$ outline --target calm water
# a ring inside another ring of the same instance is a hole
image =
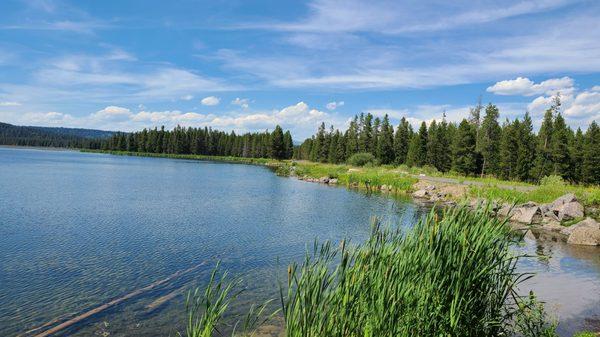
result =
[[[247,289],[233,312],[242,312],[247,303],[276,296],[277,281],[288,262],[299,259],[313,239],[338,241],[346,236],[358,242],[368,235],[370,217],[376,215],[391,223],[407,227],[426,210],[406,200],[367,194],[278,177],[264,167],[206,162],[115,156],[64,151],[0,148],[0,336],[14,336],[52,320],[81,312],[203,262],[200,268],[152,291],[123,303],[68,330],[63,335],[81,336],[108,333],[112,336],[175,336],[183,321],[183,296],[179,295],[159,307],[149,304],[167,294],[180,294],[194,286],[203,285],[217,258],[222,260],[223,268],[242,278]],[[582,249],[555,243],[526,242],[519,250],[539,256],[522,262],[520,269],[539,273],[523,290],[533,288],[561,320],[561,333],[565,335],[584,326],[597,324],[600,319],[600,250],[596,248]]]

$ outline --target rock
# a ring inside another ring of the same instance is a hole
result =
[[[591,218],[587,218],[579,223],[570,227],[575,227],[570,230],[570,234],[566,242],[570,244],[596,246],[600,245],[600,224]]]
[[[566,221],[582,217],[584,216],[584,208],[579,202],[575,201],[573,202],[569,202],[555,208],[553,211],[557,216],[560,221]]]
[[[428,185],[430,186],[426,186],[425,189],[425,190],[430,191],[436,190],[436,186],[434,185]]]
[[[384,184],[380,186],[380,190],[383,191],[388,191],[392,189],[390,188],[388,188],[388,186]]]
[[[329,177],[322,177],[317,181],[320,183],[322,183],[327,184],[329,181]]]
[[[510,217],[511,221],[514,221],[522,223],[527,224],[539,223],[542,219],[542,215],[540,211],[540,208],[536,206],[530,207],[522,206],[514,209],[514,214]]]
[[[437,192],[439,193],[432,193],[434,194],[430,197],[430,201],[437,202],[437,201],[441,201],[445,200],[446,196],[444,193],[443,193]]]
[[[338,179],[337,178],[333,178],[329,180],[329,184],[336,184],[338,183]]]
[[[426,198],[428,195],[428,191],[424,190],[418,190],[412,193],[412,195],[413,197],[418,198]]]
[[[524,237],[530,240],[535,240],[537,239],[533,232],[531,230],[527,230],[524,235]]]
[[[504,204],[497,212],[498,215],[504,217],[508,217],[512,216],[514,212],[514,208],[510,205],[506,204]]]
[[[551,209],[554,210],[564,204],[578,201],[576,197],[573,193],[568,193],[556,199],[550,206]]]
[[[559,225],[561,224],[555,221],[549,221],[542,226],[542,229],[549,232],[555,232],[560,233],[566,227]]]

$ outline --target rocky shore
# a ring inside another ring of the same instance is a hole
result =
[[[596,214],[597,210],[585,209],[574,194],[570,193],[562,196],[550,203],[544,204],[538,204],[532,201],[522,204],[515,205],[509,204],[501,204],[491,201],[490,207],[498,216],[509,219],[512,229],[524,232],[527,237],[539,239],[547,239],[555,241],[561,241],[575,245],[600,246],[600,223],[588,215]],[[465,196],[466,186],[453,184],[443,184],[439,186],[420,181],[413,186],[412,196],[418,203],[445,206],[452,206]],[[304,181],[332,185],[338,185],[338,179],[326,177],[316,178],[304,176],[298,176],[297,178]],[[476,207],[481,204],[485,204],[489,201],[480,199],[470,200],[471,207]],[[383,192],[393,192],[392,186],[381,185],[374,188]]]
[[[514,205],[508,204],[499,204],[493,201],[489,205],[498,216],[508,219],[513,229],[523,231],[528,237],[539,239],[539,238],[563,241],[569,244],[593,246],[600,246],[600,223],[591,217],[586,216],[586,210],[574,194],[570,193],[558,198],[551,203],[539,204],[531,201],[523,204]],[[430,203],[438,203],[444,205],[454,205],[455,201],[448,199],[451,195],[433,185],[429,185],[412,193],[413,198]],[[489,202],[485,200],[471,200],[470,204],[473,208]]]

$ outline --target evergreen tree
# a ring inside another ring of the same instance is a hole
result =
[[[458,172],[465,175],[471,175],[477,173],[477,161],[475,149],[476,147],[476,130],[475,126],[470,124],[466,119],[463,119],[459,125],[454,142],[454,152],[453,169]]]
[[[554,113],[560,108],[560,102],[558,98],[556,98],[552,106],[546,110],[543,121],[538,134],[537,139],[535,170],[535,176],[538,181],[543,177],[552,174],[554,167],[552,159],[553,135],[553,121]]]
[[[585,141],[583,149],[582,178],[582,182],[589,184],[600,184],[600,128],[594,120],[588,128],[585,135]]]
[[[568,128],[562,115],[558,112],[555,118],[553,126],[552,156],[554,167],[553,174],[558,175],[566,179],[571,179],[572,174],[571,167],[571,161],[569,145],[572,131]]]
[[[345,157],[349,158],[355,153],[359,152],[359,144],[358,137],[359,133],[358,126],[358,118],[356,115],[351,122],[348,129],[345,134],[346,147],[345,150]]]
[[[270,147],[271,157],[275,159],[285,159],[287,155],[286,156],[286,151],[283,131],[279,125],[277,125],[274,130],[270,137],[271,143]]]
[[[518,147],[517,162],[515,171],[517,179],[524,181],[530,181],[534,178],[532,174],[534,164],[532,158],[535,158],[536,140],[533,130],[532,121],[527,111],[521,123],[520,123],[517,137]]]
[[[420,158],[422,157],[421,151],[421,149],[422,151],[420,138],[418,133],[415,133],[411,138],[408,149],[406,160],[406,164],[410,167],[419,165]]]
[[[287,130],[284,135],[284,143],[285,155],[285,159],[291,159],[293,155],[294,146],[293,144],[293,140],[291,134],[289,130]]]
[[[570,147],[570,154],[572,165],[572,174],[571,174],[573,181],[577,182],[582,181],[582,165],[584,157],[585,136],[579,127],[577,130],[571,142]]]
[[[406,158],[408,151],[409,143],[411,139],[412,135],[412,127],[403,116],[397,128],[394,139],[394,143],[395,159],[397,164],[402,164],[406,163]]]
[[[373,153],[372,144],[373,146],[373,139],[372,120],[373,116],[369,113],[365,116],[361,115],[360,122],[361,120],[362,127],[360,131],[359,138],[359,152],[368,152]]]
[[[499,169],[498,176],[503,179],[512,179],[517,176],[517,171],[519,151],[519,142],[518,138],[521,130],[521,124],[517,118],[512,124],[507,119],[502,128],[499,152]]]
[[[393,128],[390,124],[388,115],[386,114],[381,125],[381,129],[379,133],[378,150],[378,158],[382,164],[391,164],[394,160],[394,149],[393,145],[394,139]]]
[[[484,117],[479,131],[477,143],[478,145],[478,151],[481,155],[483,160],[482,164],[481,177],[487,172],[494,174],[497,174],[500,160],[499,155],[499,148],[501,137],[501,129],[498,123],[499,111],[497,107],[490,103],[486,108]]]

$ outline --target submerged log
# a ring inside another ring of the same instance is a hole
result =
[[[66,321],[36,335],[33,337],[46,337],[59,332],[92,316],[100,313],[129,299],[138,296],[155,288],[171,281],[181,276],[191,272],[208,263],[205,261],[201,263],[184,270],[180,270],[169,276],[161,280],[156,281],[142,288],[133,291],[121,297],[112,300],[106,303],[82,313]],[[36,331],[44,327],[49,326],[56,321],[56,319],[45,324],[38,328],[29,331]]]

